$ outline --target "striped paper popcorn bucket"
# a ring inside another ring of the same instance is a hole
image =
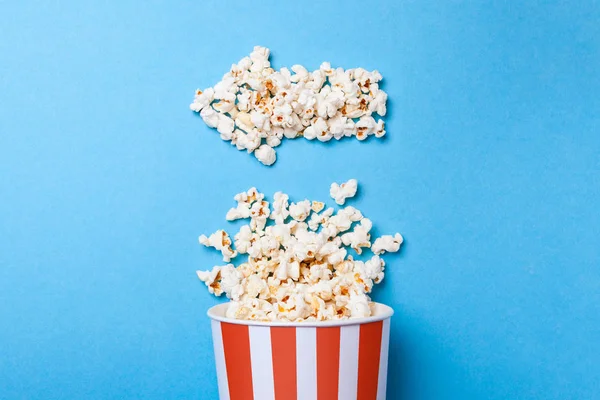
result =
[[[389,306],[374,302],[372,317],[336,321],[292,323],[247,321],[225,318],[225,312],[228,305],[224,303],[213,307],[207,312],[211,320],[220,400],[382,400],[386,398],[386,392],[390,321],[393,311]]]

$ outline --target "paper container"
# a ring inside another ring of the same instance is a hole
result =
[[[246,321],[226,318],[225,313],[228,303],[213,306],[207,313],[211,320],[220,400],[381,400],[386,398],[386,392],[390,321],[393,311],[390,307],[379,303],[372,303],[373,316],[339,321],[291,323]]]

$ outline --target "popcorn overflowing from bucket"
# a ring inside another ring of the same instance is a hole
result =
[[[271,165],[276,161],[275,147],[279,146],[284,138],[291,139],[302,137],[311,140],[326,141],[354,136],[361,141],[372,135],[382,137],[386,134],[384,120],[372,118],[375,113],[383,117],[386,113],[387,94],[378,87],[383,76],[376,70],[370,72],[362,68],[348,69],[334,68],[327,62],[322,63],[319,69],[309,72],[304,66],[297,65],[277,71],[270,67],[270,50],[256,45],[250,55],[242,59],[230,69],[214,87],[197,91],[189,109],[199,113],[205,123],[219,132],[221,139],[229,142],[238,149],[253,153],[262,164]]]
[[[252,188],[235,196],[237,206],[227,211],[226,220],[250,219],[249,223],[242,226],[232,239],[224,230],[219,230],[209,236],[201,235],[199,240],[202,245],[219,250],[228,264],[197,272],[199,278],[207,285],[209,292],[219,296],[224,294],[231,300],[226,315],[230,318],[265,321],[320,321],[371,316],[369,295],[374,285],[383,280],[385,263],[380,256],[388,252],[397,252],[404,239],[400,234],[381,236],[371,243],[372,222],[354,207],[348,206],[338,209],[326,208],[323,202],[306,200],[291,203],[288,194],[276,192],[271,203],[267,202],[263,194]],[[339,185],[335,183],[331,185],[331,195],[338,204],[343,204],[347,198],[353,197],[357,190],[357,182],[353,179]],[[366,261],[355,260],[346,248],[352,248],[358,255],[368,248],[375,254]],[[242,254],[247,256],[246,260],[237,266],[229,262]]]

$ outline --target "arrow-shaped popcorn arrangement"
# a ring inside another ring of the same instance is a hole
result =
[[[323,141],[354,136],[361,141],[372,135],[380,137],[385,136],[384,121],[373,118],[374,114],[385,116],[387,94],[378,87],[382,77],[377,70],[370,72],[362,68],[344,70],[340,68],[333,69],[328,62],[322,63],[319,69],[311,72],[301,65],[293,65],[290,70],[284,67],[277,71],[270,67],[270,49],[256,46],[250,56],[245,57],[232,67],[214,87],[197,91],[190,108],[199,113],[205,123],[212,128],[216,128],[223,140],[228,141],[238,149],[253,153],[260,162],[266,165],[272,165],[276,159],[275,147],[279,146],[284,138],[291,139],[301,137]]]
[[[387,252],[397,252],[404,239],[400,234],[382,236],[371,242],[372,222],[354,207],[348,206],[335,211],[321,202],[305,200],[289,203],[289,196],[281,192],[275,193],[271,204],[254,188],[235,196],[238,205],[228,211],[226,220],[251,219],[247,225],[243,225],[233,239],[222,229],[208,236],[200,235],[200,244],[220,250],[226,264],[207,271],[198,271],[198,276],[213,294],[219,296],[224,293],[231,299],[226,315],[231,318],[266,321],[318,321],[371,316],[370,297],[371,288],[383,279],[385,262],[380,256]],[[331,194],[340,205],[356,193],[356,179],[339,185],[331,184]],[[346,251],[350,248],[360,255],[367,248],[374,254],[366,261],[355,260]],[[236,266],[228,262],[242,254],[246,255],[246,260]]]

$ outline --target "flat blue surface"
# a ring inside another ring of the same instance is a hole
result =
[[[253,185],[269,194],[280,189],[298,198],[327,198],[330,182],[356,177],[362,185],[362,195],[353,203],[376,222],[379,232],[402,232],[407,240],[401,253],[388,258],[387,279],[375,293],[375,299],[394,306],[388,399],[416,400],[465,399],[600,399],[600,23],[600,4],[596,2],[458,2],[379,2],[364,9],[357,0],[323,5],[269,1],[253,4],[215,1],[181,2],[14,1],[0,3],[0,399],[215,399],[217,395],[207,308],[216,303],[196,278],[194,270],[220,262],[218,255],[197,245],[197,235],[221,228],[234,194]],[[235,151],[188,109],[195,88],[210,86],[257,43],[272,48],[275,68],[301,63],[312,69],[327,60],[335,66],[378,68],[390,97],[387,140],[362,143],[351,140],[326,145],[299,140],[281,145],[275,168],[263,167],[251,157]]]

